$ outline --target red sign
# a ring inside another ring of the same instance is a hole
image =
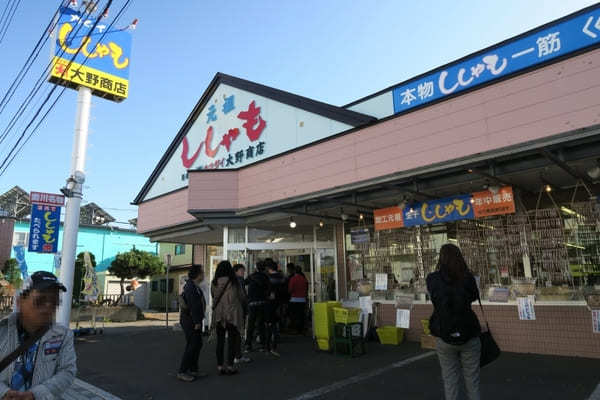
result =
[[[376,231],[383,230],[387,229],[400,228],[404,226],[403,219],[403,210],[398,206],[375,210],[374,209],[375,229]]]
[[[515,209],[514,197],[512,187],[508,186],[500,188],[496,193],[489,190],[481,192],[472,193],[472,199],[475,218],[514,213]]]
[[[44,205],[57,206],[62,207],[65,203],[65,199],[63,195],[57,194],[46,193],[38,192],[33,192],[33,190],[30,194],[30,202],[33,204],[39,204]]]

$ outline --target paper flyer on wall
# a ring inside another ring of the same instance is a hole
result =
[[[373,312],[373,307],[372,300],[371,296],[362,296],[360,297],[359,298],[360,304],[360,308],[364,313],[368,314],[372,314]]]
[[[386,291],[388,286],[388,275],[384,273],[380,274],[379,272],[377,275],[376,273],[376,279],[375,290],[379,290]]]
[[[536,320],[534,304],[532,297],[518,297],[517,300],[519,316],[519,320]]]
[[[401,309],[397,309],[396,312],[396,327],[400,328],[409,329],[410,325],[410,310]]]
[[[592,317],[593,329],[593,333],[600,333],[600,310],[592,310]]]

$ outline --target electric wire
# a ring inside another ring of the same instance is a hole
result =
[[[33,99],[37,94],[47,79],[49,71],[53,63],[52,59],[43,70],[38,79],[29,93],[9,122],[7,126],[0,136],[0,144],[5,140],[13,129],[17,122],[22,116]],[[79,24],[76,32],[74,32],[73,36],[77,35],[83,26],[83,24]],[[58,57],[62,57],[65,53],[65,49],[62,49]],[[87,14],[83,14],[85,19],[91,14],[91,10]],[[71,61],[77,56],[82,46],[78,50]],[[97,0],[95,3],[96,6],[100,0]]]
[[[9,154],[0,165],[0,177],[4,174],[9,166],[11,165],[15,158],[35,133],[68,87],[63,87],[61,91],[55,100],[32,131],[31,131],[26,139],[16,151],[7,163],[7,160],[11,154]],[[98,42],[101,42],[102,40],[110,30],[115,23],[119,20],[121,16],[128,8],[132,0],[126,0],[126,3],[121,8],[109,26],[103,33]],[[33,120],[28,125],[15,145],[11,153],[15,150],[21,139],[25,136],[26,131],[33,122]],[[45,101],[36,114],[35,119],[43,106],[49,99],[52,93],[58,86],[56,83],[51,92],[47,97]],[[113,0],[110,0],[101,15],[107,11]],[[99,18],[95,23],[91,30],[92,32],[99,21]],[[88,58],[87,55],[81,65],[85,65]],[[65,70],[66,72],[74,58],[73,58]],[[81,50],[81,46],[78,50]]]
[[[12,12],[12,14],[9,13],[6,24],[5,24],[3,32],[0,29],[1,34],[0,35],[0,44],[1,44],[7,32],[12,21],[13,20],[19,5],[20,5],[21,0],[15,0],[14,5]]]
[[[53,31],[58,21],[57,15],[59,15],[61,8],[65,7],[68,4],[69,0],[61,0],[59,5],[39,39],[27,58],[25,62],[1,100],[0,101],[0,116],[18,88],[38,57],[42,48],[49,39],[48,33]]]

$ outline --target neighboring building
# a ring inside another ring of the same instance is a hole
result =
[[[153,240],[206,247],[201,253],[209,266],[208,280],[219,257],[253,266],[259,258],[272,257],[282,265],[291,262],[302,265],[311,286],[310,302],[341,299],[358,305],[359,291],[369,291],[378,305],[378,324],[395,325],[397,303],[408,291],[413,305],[407,339],[418,340],[423,332],[420,321],[432,314],[432,304],[426,298],[425,277],[435,269],[440,246],[447,242],[458,243],[479,281],[489,323],[503,351],[600,358],[600,336],[592,330],[592,314],[583,295],[600,282],[600,208],[597,197],[600,192],[600,36],[589,29],[600,13],[600,3],[341,107],[334,106],[219,73],[205,91],[135,199],[138,210],[137,230]],[[500,299],[498,285],[518,293],[520,298]],[[535,305],[526,295],[536,293]]]
[[[133,230],[104,225],[80,225],[77,242],[77,254],[84,251],[88,251],[94,254],[97,263],[96,270],[98,277],[98,283],[101,294],[120,294],[120,279],[109,274],[107,270],[117,254],[129,251],[134,248],[156,254],[158,253],[158,243],[150,243],[149,239],[137,233]],[[26,251],[25,257],[30,273],[41,270],[52,272],[55,270],[55,258],[54,254],[35,253]],[[12,246],[19,245],[28,246],[30,225],[28,220],[16,220],[14,227],[14,232],[12,238]],[[136,305],[143,309],[148,308],[148,285],[149,279],[139,280],[141,285],[136,291]],[[62,247],[63,227],[61,223],[58,248]],[[11,257],[14,257],[14,250],[11,250]]]
[[[163,262],[167,265],[168,255],[170,258],[168,292],[168,302],[170,310],[176,310],[178,307],[178,296],[181,292],[187,278],[187,273],[193,262],[204,265],[206,246],[196,245],[169,243],[159,243],[159,256]],[[150,283],[151,287],[150,292],[150,308],[157,310],[164,310],[166,307],[166,274],[154,275]]]

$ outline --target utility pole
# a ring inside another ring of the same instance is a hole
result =
[[[166,322],[166,326],[168,329],[169,323],[169,271],[171,264],[171,254],[167,254],[165,257],[166,271],[166,275],[165,296],[165,302]]]
[[[68,198],[67,202],[61,255],[62,255],[59,280],[67,287],[67,292],[62,294],[62,301],[57,314],[57,323],[69,328],[72,303],[74,272],[74,268],[77,246],[77,242],[83,186],[85,179],[85,165],[90,114],[92,90],[86,87],[80,86],[78,92],[77,109],[70,176],[67,180],[67,186],[60,191]]]

